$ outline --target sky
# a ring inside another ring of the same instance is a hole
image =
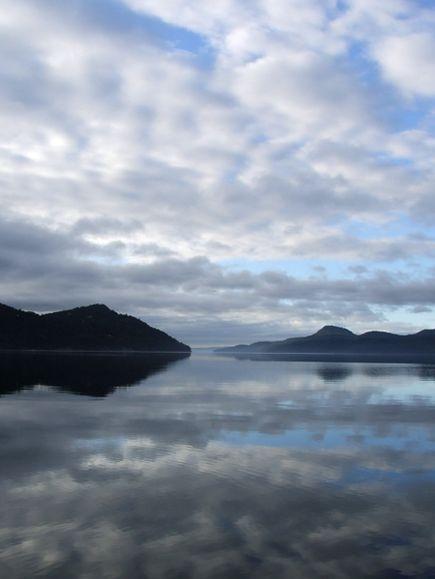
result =
[[[194,346],[230,344],[308,334],[325,324],[343,325],[357,332],[376,329],[405,333],[435,326],[435,2],[425,0],[141,0],[0,0],[0,302],[41,312],[97,303],[137,316]]]

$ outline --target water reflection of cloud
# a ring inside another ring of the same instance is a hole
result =
[[[95,400],[47,391],[30,391],[2,398],[0,405],[0,494],[0,521],[1,575],[13,579],[37,575],[73,578],[91,573],[103,577],[257,578],[354,577],[433,576],[435,455],[427,444],[434,439],[435,410],[430,383],[420,381],[422,396],[404,398],[399,392],[407,389],[409,380],[421,380],[418,368],[383,373],[378,379],[361,367],[344,380],[325,383],[316,366],[273,367],[268,374],[259,362],[257,372],[219,367],[206,359],[168,367],[165,373],[151,375],[140,387],[117,391],[106,399]],[[278,445],[290,433],[303,433],[307,443]],[[253,437],[250,444],[241,444],[244,437]],[[245,384],[254,383],[257,387],[250,391]]]
[[[46,569],[48,560],[61,576],[82,577],[86,568],[92,568],[98,576],[110,577],[131,576],[167,577],[181,570],[186,577],[349,577],[381,576],[389,568],[427,575],[433,562],[431,545],[435,515],[430,482],[410,479],[402,492],[383,477],[352,482],[353,471],[363,468],[382,469],[384,473],[414,467],[414,460],[405,453],[332,452],[327,454],[261,448],[239,449],[213,443],[202,449],[180,445],[150,459],[148,442],[141,456],[131,456],[131,449],[115,450],[112,456],[94,453],[89,449],[65,468],[33,476],[10,489],[1,508],[3,532],[1,538],[9,578],[21,577],[33,570]]]

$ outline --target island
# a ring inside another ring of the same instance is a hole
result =
[[[190,353],[190,347],[165,333],[132,316],[118,313],[103,304],[97,304],[44,314],[21,310],[0,303],[0,350],[39,350],[74,351],[121,351]]]
[[[401,335],[378,331],[371,331],[361,334],[356,334],[345,328],[334,326],[325,326],[317,332],[309,336],[289,338],[281,341],[265,341],[220,348],[215,349],[215,352],[233,354],[285,354],[330,355],[338,354],[343,355],[354,355],[397,356],[402,355],[435,356],[435,329],[423,330],[415,334]]]

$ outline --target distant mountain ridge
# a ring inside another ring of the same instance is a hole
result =
[[[165,333],[132,316],[117,313],[103,304],[98,304],[45,314],[39,314],[14,308],[0,303],[0,349],[13,350],[35,350],[116,351],[179,352],[191,352],[190,347]]]
[[[415,334],[401,335],[378,331],[371,331],[358,335],[345,328],[334,326],[325,326],[310,336],[290,338],[281,341],[257,342],[248,345],[244,344],[216,349],[215,352],[226,353],[278,353],[331,354],[416,354],[435,355],[435,330],[423,330]]]

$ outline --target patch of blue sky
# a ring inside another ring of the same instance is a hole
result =
[[[390,324],[407,324],[411,327],[422,329],[435,329],[435,311],[429,307],[430,311],[414,312],[412,306],[404,306],[388,311],[388,319]],[[425,304],[421,304],[423,307]]]
[[[433,99],[425,99],[418,97],[413,98],[400,92],[393,86],[379,76],[378,80],[371,81],[374,87],[376,81],[378,84],[378,102],[383,103],[376,112],[379,119],[388,126],[391,131],[400,133],[401,132],[422,128],[433,113],[433,108],[434,104]]]
[[[377,224],[355,219],[351,219],[340,225],[343,232],[353,237],[365,240],[392,239],[407,236],[421,236],[421,225],[415,222],[411,217],[400,211],[398,211],[394,214],[394,218],[387,223]],[[435,223],[432,227],[429,223],[424,232],[425,237],[435,237]]]
[[[391,130],[399,132],[420,128],[432,116],[434,106],[433,99],[414,98],[412,99],[397,90],[394,86],[385,80],[378,65],[371,56],[366,43],[354,40],[350,45],[346,57],[346,65],[350,66],[362,84],[368,91],[376,93],[378,106],[374,112],[382,122],[387,124]]]
[[[386,238],[386,232],[390,226],[390,224],[384,225],[386,224],[379,225],[352,218],[340,225],[344,234],[356,238],[364,240],[379,239],[379,237]]]
[[[412,270],[413,279],[426,278],[428,270],[434,267],[434,258],[418,255],[414,260],[412,256],[405,254],[393,260],[387,251],[383,258],[381,254],[377,260],[371,258],[366,260],[361,251],[361,256],[347,259],[332,257],[328,259],[308,258],[302,257],[298,258],[274,260],[259,260],[237,259],[220,260],[218,264],[232,271],[247,271],[255,274],[259,274],[270,271],[279,272],[299,278],[305,278],[313,276],[318,277],[326,276],[330,278],[339,277],[351,279],[355,277],[355,266],[366,268],[358,273],[366,274],[377,270],[388,271],[394,273],[398,270]]]
[[[390,226],[403,233],[410,233],[421,234],[421,225],[417,223],[408,215],[401,213],[395,221]],[[435,222],[433,225],[429,224],[425,224],[424,231],[424,235],[428,237],[435,236]]]
[[[123,3],[118,0],[71,0],[68,5],[68,10],[71,15],[78,14],[85,16],[87,24],[96,27],[100,27],[112,33],[125,34],[129,36],[143,37],[153,43],[165,46],[170,49],[186,51],[195,55],[203,62],[212,62],[214,58],[212,50],[205,37],[189,30],[168,23],[154,16],[143,13],[136,12],[130,9]],[[54,0],[45,0],[50,4],[54,4]]]
[[[372,158],[380,162],[380,164],[401,167],[407,167],[408,172],[412,172],[417,173],[418,171],[414,164],[413,160],[402,156],[393,155],[388,152],[382,152],[381,151],[372,153]]]
[[[336,0],[335,3],[330,4],[326,3],[326,9],[330,20],[343,16],[344,13],[348,11],[349,7],[349,3],[348,0]]]
[[[318,275],[324,273],[341,275],[343,267],[348,263],[337,261],[335,258],[330,260],[308,259],[302,256],[301,258],[270,260],[256,260],[238,259],[220,260],[220,265],[236,271],[245,270],[255,274],[259,274],[267,271],[282,272],[297,277],[301,276]]]
[[[394,106],[389,107],[385,112],[386,119],[389,121],[396,131],[401,132],[421,128],[433,113],[434,103],[429,100],[417,99],[411,102],[407,101],[401,103],[401,106],[397,106],[397,101]]]
[[[414,0],[414,3],[419,7],[426,9],[426,8],[432,10],[433,12],[434,6],[434,0]]]
[[[371,57],[368,51],[367,43],[354,39],[349,42],[346,58],[347,65],[351,67],[363,83],[368,85],[374,84],[380,80],[379,71],[378,67]]]

